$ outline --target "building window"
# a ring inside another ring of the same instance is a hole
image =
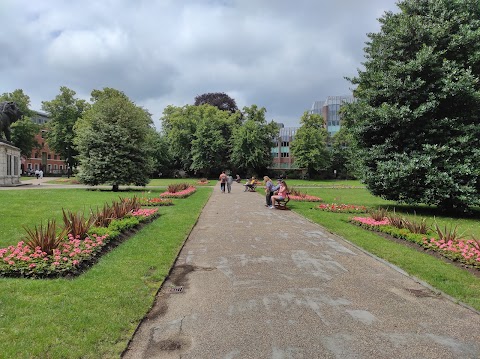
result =
[[[39,153],[37,152],[35,152],[34,158],[39,158]]]
[[[289,157],[289,153],[287,152],[282,152],[281,155],[282,159],[283,158]]]
[[[51,172],[51,164],[48,164],[47,169],[48,167],[48,172]]]
[[[30,171],[32,169],[32,165],[33,164],[29,163],[28,162],[27,167]]]
[[[54,160],[57,160],[57,155],[55,154],[54,156]]]
[[[48,154],[48,158],[50,161],[51,157],[51,154]]]
[[[61,170],[63,170],[63,165],[60,165],[59,168]]]
[[[288,147],[289,146],[289,142],[287,141],[283,141],[281,144],[282,147]]]
[[[35,164],[35,170],[38,170],[39,169],[38,164]]]

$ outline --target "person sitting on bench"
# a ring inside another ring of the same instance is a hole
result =
[[[286,183],[281,179],[279,179],[278,182],[279,182],[279,186],[278,193],[275,195],[271,197],[272,202],[272,206],[268,207],[271,209],[275,208],[275,202],[277,202],[277,206],[278,205],[280,201],[284,200],[287,196],[288,191],[288,187]],[[276,187],[273,188],[276,189]]]
[[[245,185],[245,191],[249,190],[250,191],[254,191],[256,186],[255,184],[256,182],[255,177],[252,177],[251,180],[247,181],[247,183]]]

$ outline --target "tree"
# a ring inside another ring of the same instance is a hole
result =
[[[271,149],[274,143],[274,140],[278,133],[278,127],[273,121],[267,124],[265,117],[266,109],[257,107],[255,104],[250,107],[244,107],[243,110],[244,121],[242,125],[235,127],[232,135],[231,144],[232,148],[231,161],[234,166],[239,169],[247,172],[252,171],[256,174],[265,173],[266,168],[271,165],[272,161]]]
[[[35,141],[35,136],[40,130],[40,126],[31,121],[31,119],[27,117],[22,118],[11,125],[12,135],[12,142],[16,147],[20,148],[21,154],[24,157],[29,157],[31,153],[34,148],[40,148],[40,145]]]
[[[301,168],[306,168],[310,176],[316,172],[327,167],[330,162],[330,156],[326,146],[328,134],[325,128],[323,119],[320,115],[304,112],[300,120],[300,126],[295,135],[294,139],[290,145],[291,152],[295,159],[295,163]]]
[[[170,106],[165,107],[161,120],[162,122],[162,130],[168,144],[171,157],[174,163],[173,164],[174,167],[188,171],[192,163],[191,155],[191,147],[198,120],[195,106],[187,105],[182,107]]]
[[[229,151],[228,144],[230,138],[225,135],[229,136],[231,126],[235,121],[236,115],[232,115],[228,112],[220,110],[210,105],[203,105],[198,107],[199,115],[199,120],[196,126],[196,130],[192,141],[191,154],[192,162],[190,169],[205,176],[216,175],[228,166],[229,160]],[[230,129],[227,132],[226,128]]]
[[[363,160],[364,169],[363,178],[368,189],[374,194],[390,200],[408,203],[421,203],[436,205],[445,210],[465,210],[470,206],[480,205],[480,119],[478,112],[480,105],[480,10],[477,0],[405,0],[398,3],[401,12],[395,14],[388,12],[380,20],[381,32],[368,35],[370,39],[365,49],[366,55],[365,70],[358,70],[358,76],[350,80],[357,87],[355,91],[357,102],[346,106],[344,118],[352,129]]]
[[[18,107],[25,117],[33,117],[31,116],[35,114],[34,113],[30,108],[30,97],[24,93],[22,89],[17,89],[10,93],[3,93],[0,97],[0,102],[7,101],[12,101],[16,103]]]
[[[105,88],[101,90],[92,91],[92,105],[75,124],[75,132],[76,136],[74,142],[79,153],[78,157],[80,162],[79,179],[84,183],[90,185],[111,184],[113,191],[118,191],[119,185],[132,185],[143,186],[147,184],[154,164],[150,155],[148,137],[153,123],[150,114],[142,108],[135,105],[123,92],[110,88]]]
[[[228,111],[231,113],[235,113],[239,111],[236,104],[235,100],[231,98],[231,97],[224,93],[204,93],[206,94],[199,95],[195,97],[195,101],[194,106],[200,106],[205,104],[209,104],[213,106],[218,108],[219,110]]]
[[[345,126],[342,126],[339,131],[332,136],[330,140],[331,146],[331,163],[330,174],[336,169],[338,178],[356,178],[359,174],[358,156],[353,142],[352,135]]]
[[[42,109],[48,113],[50,119],[47,125],[48,130],[46,139],[50,147],[63,158],[65,158],[67,163],[70,168],[76,167],[77,163],[76,158],[78,154],[74,145],[74,134],[73,129],[77,121],[82,115],[89,105],[86,101],[75,98],[76,92],[66,87],[62,86],[60,89],[60,94],[55,97],[52,101],[42,101]]]

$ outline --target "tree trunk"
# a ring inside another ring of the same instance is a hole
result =
[[[118,192],[119,190],[119,185],[117,184],[113,184],[112,191],[114,192]]]

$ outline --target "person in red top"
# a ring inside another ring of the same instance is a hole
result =
[[[225,193],[225,188],[227,180],[227,176],[223,170],[219,177],[221,189],[222,194],[223,193]]]
[[[272,205],[268,208],[272,209],[275,208],[275,204],[276,200],[277,202],[282,200],[286,198],[287,196],[288,191],[288,187],[286,183],[281,179],[279,181],[279,186],[278,193],[275,195],[271,197],[272,203]]]

